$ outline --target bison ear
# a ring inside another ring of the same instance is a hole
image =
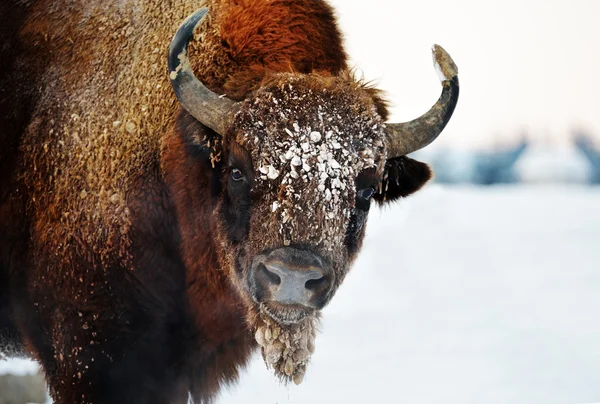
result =
[[[393,201],[401,197],[407,196],[419,190],[432,176],[432,172],[428,165],[405,156],[388,159],[386,163],[382,181],[379,187],[373,198],[382,205],[385,202]]]

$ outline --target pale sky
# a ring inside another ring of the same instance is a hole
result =
[[[559,1],[555,0],[495,1],[462,0],[456,1],[429,0],[409,1],[374,0],[365,1],[345,0],[328,0],[337,11],[351,61],[362,71],[367,79],[376,81],[379,88],[386,90],[392,103],[392,121],[406,121],[422,114],[436,101],[441,88],[431,63],[430,46],[437,42],[450,53],[458,66],[461,89],[459,104],[449,125],[438,143],[447,146],[485,147],[512,143],[521,132],[526,132],[537,141],[567,145],[572,127],[582,127],[595,134],[597,141],[600,137],[600,0]]]

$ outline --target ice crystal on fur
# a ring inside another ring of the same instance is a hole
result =
[[[254,336],[261,349],[262,355],[267,367],[271,368],[280,379],[286,381],[292,381],[296,384],[300,384],[303,380],[309,360],[315,348],[315,341],[318,319],[314,316],[309,316],[298,323],[287,326],[283,326],[271,319],[269,315],[261,314],[258,326]]]
[[[266,193],[274,198],[266,202],[278,216],[280,236],[284,245],[308,241],[325,244],[330,251],[341,244],[354,202],[356,177],[362,171],[370,168],[381,171],[383,162],[378,156],[385,155],[383,125],[372,104],[362,105],[358,97],[345,90],[358,84],[331,79],[323,88],[310,88],[310,76],[279,75],[280,81],[263,91],[237,119],[243,120],[240,125],[244,130],[238,142],[247,145],[259,169],[257,175],[257,186],[271,191]],[[315,228],[312,234],[299,234],[298,216],[302,214],[309,214],[323,229]],[[358,110],[351,114],[353,108]]]

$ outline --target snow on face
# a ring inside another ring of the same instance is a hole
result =
[[[253,207],[253,217],[260,217],[259,229],[251,225],[251,233],[258,229],[262,240],[269,234],[266,247],[278,247],[298,243],[316,245],[332,258],[339,258],[355,200],[355,181],[358,174],[367,169],[381,173],[385,159],[384,127],[370,97],[358,84],[339,78],[318,78],[314,76],[280,75],[280,81],[259,91],[255,98],[244,105],[233,126],[239,131],[235,140],[250,152],[255,172],[253,191],[260,193],[261,202]]]

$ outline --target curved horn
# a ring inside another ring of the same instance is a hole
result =
[[[176,95],[185,110],[199,121],[219,134],[223,134],[232,116],[238,109],[238,104],[228,98],[219,96],[204,86],[195,76],[190,65],[187,51],[189,42],[197,25],[201,22],[208,11],[208,8],[202,8],[189,16],[181,25],[175,35],[169,47],[168,63],[170,80]]]
[[[387,136],[388,158],[399,157],[423,148],[435,140],[445,127],[452,115],[456,106],[459,94],[458,69],[449,54],[440,45],[434,45],[432,49],[434,65],[443,87],[442,93],[436,104],[426,113],[420,117],[409,122],[396,124],[387,124],[388,131]]]

